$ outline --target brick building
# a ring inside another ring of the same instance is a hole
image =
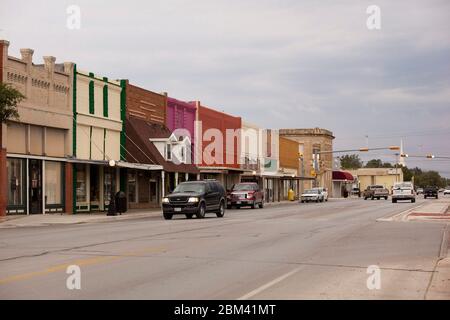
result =
[[[236,117],[204,106],[199,102],[196,102],[197,112],[197,123],[195,135],[196,137],[194,157],[196,163],[200,170],[200,175],[201,179],[216,179],[223,183],[225,188],[230,189],[236,183],[240,182],[240,175],[245,171],[241,168],[240,161],[240,157],[241,151],[240,146],[242,122],[240,117]]]
[[[331,131],[324,129],[315,128],[311,129],[279,129],[279,136],[293,140],[299,143],[299,151],[303,156],[300,162],[301,177],[304,178],[311,179],[311,181],[304,181],[301,188],[305,189],[314,186],[320,186],[332,191],[333,154],[332,154],[334,137]],[[319,152],[329,152],[331,153],[320,154],[315,158],[314,154]]]
[[[8,56],[9,42],[4,40],[0,40],[0,81],[11,84],[27,97],[18,105],[19,121],[9,121],[1,126],[1,133],[0,137],[3,148],[0,153],[0,215],[9,214],[40,214],[48,212],[72,212],[72,175],[71,164],[66,159],[72,155],[72,99],[73,63],[56,64],[54,56],[45,56],[43,65],[33,63],[33,49],[21,49],[21,58]]]
[[[176,136],[166,125],[167,120],[168,100],[167,94],[160,94],[133,85],[126,82],[126,99],[127,103],[126,112],[126,158],[127,162],[142,166],[127,169],[127,185],[126,190],[129,204],[131,208],[143,208],[160,206],[161,198],[174,189],[180,182],[197,179],[198,169],[192,164],[191,153],[191,139],[187,136]]]

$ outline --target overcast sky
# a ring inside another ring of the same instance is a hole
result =
[[[41,63],[44,55],[57,56],[57,62],[75,61],[79,68],[112,78],[127,78],[133,83],[158,92],[167,91],[170,96],[184,100],[199,100],[206,105],[239,116],[248,121],[269,128],[296,128],[321,127],[331,130],[336,137],[334,148],[338,150],[366,146],[367,138],[371,147],[399,144],[402,137],[408,154],[433,154],[450,156],[450,1],[363,1],[238,0],[88,1],[42,1],[0,0],[0,37],[10,40],[10,55],[19,56],[19,48],[29,47],[35,50],[35,63]],[[407,159],[407,165],[437,170],[450,178],[450,161]],[[81,27],[78,31],[66,28],[67,7],[73,3],[81,8]],[[381,30],[368,30],[366,9],[371,4],[381,8]],[[363,159],[378,158],[395,161],[389,152],[364,154]]]

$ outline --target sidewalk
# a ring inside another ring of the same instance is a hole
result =
[[[450,201],[449,197],[444,199],[439,199],[418,208],[413,209],[407,216],[407,221],[420,220],[433,220],[446,221],[450,222]]]
[[[444,234],[444,236],[441,247],[439,260],[436,265],[435,272],[431,280],[428,292],[425,299],[432,300],[450,300],[450,227],[447,223],[446,231]]]
[[[116,216],[107,216],[106,213],[76,214],[61,214],[15,215],[0,217],[0,229],[5,228],[28,227],[59,225],[65,225],[89,223],[126,220],[143,218],[160,217],[162,216],[160,208],[155,209],[139,210],[131,210],[122,215]]]

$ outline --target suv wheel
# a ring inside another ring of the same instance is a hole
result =
[[[219,207],[219,211],[216,213],[217,217],[222,218],[224,216],[225,212],[225,206],[223,201],[221,201]]]
[[[251,206],[252,209],[255,209],[256,207],[256,202],[254,201]]]
[[[264,208],[264,201],[262,200],[259,205],[259,208]]]
[[[163,213],[164,219],[167,220],[171,220],[173,216],[173,214],[169,213]]]
[[[197,213],[196,212],[196,217],[199,219],[203,219],[205,216],[206,210],[205,205],[206,204],[202,203],[201,204]]]

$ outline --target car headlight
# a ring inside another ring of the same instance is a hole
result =
[[[199,198],[195,197],[190,197],[188,200],[189,203],[195,203],[199,202]]]
[[[169,203],[169,198],[166,197],[162,199],[162,203]]]

